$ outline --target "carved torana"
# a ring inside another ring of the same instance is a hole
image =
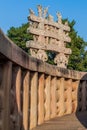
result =
[[[33,34],[33,40],[31,41],[27,41],[26,45],[30,50],[30,52],[31,56],[32,56],[43,61],[47,61],[48,59],[48,57],[46,51],[55,52],[56,54],[55,58],[54,59],[54,63],[57,64],[58,67],[67,68],[69,56],[71,54],[71,50],[70,48],[66,48],[66,44],[70,42],[71,42],[71,40],[69,36],[70,27],[68,26],[68,22],[65,22],[65,24],[62,23],[62,17],[60,13],[58,11],[57,14],[57,22],[54,21],[52,16],[49,14],[48,16],[48,7],[43,9],[41,5],[38,5],[37,8],[38,12],[38,16],[37,17],[32,9],[28,10],[30,11],[30,17],[29,15],[28,19],[30,22],[31,23],[28,29],[26,30],[30,33]]]

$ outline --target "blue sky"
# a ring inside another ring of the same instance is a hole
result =
[[[49,13],[54,16],[55,21],[56,19],[56,13],[57,11],[61,12],[63,18],[68,18],[71,22],[74,19],[76,22],[75,28],[79,35],[86,41],[87,41],[87,0],[0,0],[0,28],[6,33],[7,30],[12,26],[18,27],[19,26],[22,24],[28,22],[27,17],[29,14],[29,8],[32,8],[36,13],[37,11],[36,7],[39,3],[40,4],[44,7],[50,6],[49,7]]]

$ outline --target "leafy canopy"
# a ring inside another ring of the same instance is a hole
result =
[[[63,22],[68,21],[69,25],[71,30],[70,29],[69,35],[71,38],[71,43],[67,44],[67,47],[71,48],[72,52],[72,54],[70,56],[69,60],[68,69],[71,69],[83,71],[87,71],[87,51],[85,49],[87,45],[87,42],[84,41],[82,37],[81,39],[80,35],[79,37],[75,29],[74,28],[75,22],[74,20],[70,22],[70,21],[67,20],[69,19],[64,19],[62,20]],[[33,39],[32,35],[27,33],[27,28],[29,27],[29,23],[24,23],[26,24],[22,24],[20,27],[14,28],[16,27],[11,27],[7,32],[7,36],[16,44],[20,47],[27,52],[28,52],[28,48],[26,48],[26,41],[32,40]],[[53,64],[54,64],[53,59],[53,57],[56,55],[53,53],[47,52],[47,53],[49,57],[48,63]]]
[[[32,40],[33,39],[32,35],[27,33],[27,28],[29,27],[29,23],[25,23],[27,24],[23,24],[19,27],[15,28],[16,27],[11,27],[7,32],[7,36],[16,44],[25,51],[28,52],[28,48],[26,48],[26,41]]]

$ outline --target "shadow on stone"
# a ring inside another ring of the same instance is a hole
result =
[[[77,107],[76,116],[77,118],[84,127],[87,128],[87,74],[86,74],[81,78],[78,89],[77,93],[78,92],[77,97],[78,101],[77,99],[78,103],[77,101]]]

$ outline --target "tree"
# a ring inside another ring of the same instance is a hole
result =
[[[16,44],[25,51],[28,52],[28,48],[26,48],[26,41],[32,40],[33,39],[32,35],[27,33],[27,28],[29,27],[29,23],[25,23],[27,24],[22,24],[22,26],[15,28],[16,27],[11,27],[7,32],[7,36]]]
[[[83,38],[80,37],[77,33],[74,28],[75,22],[74,20],[71,22],[68,21],[70,27],[70,31],[69,35],[71,38],[71,43],[66,45],[68,46],[67,47],[71,48],[72,52],[72,54],[70,56],[69,61],[68,68],[71,69],[82,71],[87,71],[87,69],[85,65],[84,65],[86,61],[87,64],[87,61],[85,57],[87,57],[87,53],[85,49],[87,45],[87,42],[84,41]]]
[[[74,20],[70,22],[68,19],[64,19],[62,20],[64,24],[66,20],[67,21],[68,21],[70,27],[70,31],[69,35],[71,38],[71,43],[67,44],[67,47],[71,48],[72,52],[72,54],[70,56],[69,60],[68,69],[71,69],[83,71],[87,71],[87,51],[85,49],[87,45],[87,42],[84,41],[83,38],[82,38],[79,36],[78,35],[74,28],[75,22]],[[26,41],[32,40],[33,39],[32,35],[27,33],[27,31],[26,31],[29,26],[29,23],[25,23],[27,24],[21,24],[23,25],[17,28],[13,27],[11,27],[7,32],[7,34],[10,39],[20,47],[27,52],[28,52],[28,48],[26,48]],[[55,53],[51,53],[48,51],[47,53],[49,58],[48,61],[48,63],[53,64],[54,64],[53,59],[55,57]]]

